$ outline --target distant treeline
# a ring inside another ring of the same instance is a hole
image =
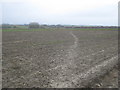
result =
[[[40,25],[40,24],[35,22],[31,22],[30,24],[19,25],[7,24],[2,24],[1,27],[2,25],[2,29],[15,28],[28,29],[32,29],[45,28],[119,28],[116,26],[85,26],[71,25],[59,25],[61,24],[57,25],[50,25],[44,24]]]

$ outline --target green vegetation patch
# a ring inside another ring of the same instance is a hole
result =
[[[15,31],[43,31],[52,30],[54,29],[3,29],[2,31],[8,32]]]
[[[75,29],[71,29],[74,30],[118,30],[118,28],[73,28]]]
[[[44,31],[53,30],[51,31],[56,30],[118,30],[118,28],[44,28],[32,29],[28,29],[22,28],[24,29],[20,29],[14,28],[16,29],[3,29],[2,31],[8,32],[13,31]]]

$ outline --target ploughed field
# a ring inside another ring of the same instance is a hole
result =
[[[113,66],[117,63],[117,59],[116,59],[118,52],[118,31],[113,29],[114,30],[104,30],[100,29],[100,30],[96,28],[96,30],[91,30],[93,29],[87,30],[77,29],[57,29],[29,31],[3,31],[2,38],[3,39],[2,44],[2,59],[3,57],[2,66],[2,84],[3,88],[13,88],[42,87],[40,88],[47,87],[53,87],[57,88],[62,87],[85,87],[88,83],[88,81],[92,81],[94,78],[98,78],[100,75],[104,74],[108,71],[113,68]]]

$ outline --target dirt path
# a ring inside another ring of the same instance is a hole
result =
[[[104,61],[93,66],[87,70],[84,70],[84,72],[78,74],[78,75],[71,72],[73,72],[72,70],[76,68],[76,66],[74,62],[74,58],[78,56],[75,50],[77,48],[78,44],[78,39],[71,31],[70,34],[74,39],[74,44],[70,46],[69,51],[68,49],[68,54],[66,55],[67,57],[65,64],[60,66],[61,67],[62,67],[58,75],[57,74],[57,78],[55,80],[51,80],[51,87],[58,88],[64,88],[68,87],[66,88],[76,87],[77,84],[77,87],[82,87],[86,86],[88,81],[90,81],[90,82],[101,75],[105,74],[106,72],[110,70],[115,66],[117,62],[118,56],[115,56],[110,59]],[[57,69],[59,66],[56,68]]]
[[[58,75],[56,80],[52,80],[51,82],[51,86],[54,87],[59,87],[57,88],[62,87],[69,87],[69,78],[70,78],[72,74],[71,71],[72,73],[71,68],[74,68],[75,66],[74,62],[74,58],[77,57],[77,54],[75,50],[77,48],[78,44],[78,37],[77,39],[76,35],[73,34],[71,30],[70,34],[74,39],[74,44],[70,46],[70,47],[67,52],[67,55],[64,56],[66,56],[65,59],[65,64],[60,66],[61,68],[62,66],[61,70]],[[58,65],[57,68],[59,67]]]

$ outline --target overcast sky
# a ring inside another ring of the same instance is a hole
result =
[[[74,25],[103,25],[105,26],[110,25],[115,26],[113,25],[118,25],[118,1],[120,0],[2,0],[0,2],[2,6],[2,21],[3,23],[18,24],[27,24],[30,22],[39,22],[39,24],[64,24],[69,25],[67,24]]]

